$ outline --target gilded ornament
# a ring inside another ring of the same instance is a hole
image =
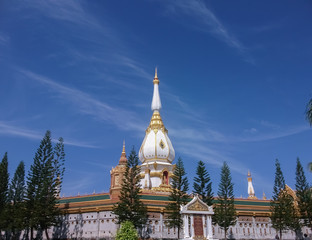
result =
[[[156,163],[155,161],[153,165],[155,170],[157,169],[157,161]]]
[[[203,204],[201,203],[197,200],[198,201],[196,201],[189,206],[188,205],[188,210],[201,211],[209,211],[209,208]]]
[[[162,142],[162,138],[159,144],[159,145],[163,150],[165,147],[165,145],[163,141]]]
[[[194,240],[205,240],[208,238],[205,238],[205,237],[201,235],[202,236],[194,236]]]

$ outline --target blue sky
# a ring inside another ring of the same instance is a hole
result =
[[[188,0],[164,1],[119,1],[31,0],[33,1],[0,2],[0,155],[8,150],[10,175],[12,176],[20,160],[24,160],[28,170],[46,129],[51,130],[54,139],[62,136],[66,143],[66,170],[63,187],[64,196],[105,192],[109,190],[111,168],[117,164],[122,150],[122,143],[125,138],[127,152],[134,146],[138,151],[143,139],[152,114],[150,107],[152,97],[154,69],[157,65],[160,82],[160,94],[163,106],[161,114],[176,152],[176,159],[180,156],[183,160],[191,183],[199,160],[204,161],[211,176],[215,194],[220,180],[220,169],[223,162],[227,161],[231,168],[236,197],[247,197],[247,170],[251,171],[257,198],[262,198],[263,190],[269,198],[272,192],[276,157],[280,160],[286,183],[294,188],[296,157],[300,158],[305,167],[312,158],[312,132],[305,118],[305,107],[312,95],[312,5],[310,1],[276,1],[272,2],[254,1],[210,1]],[[306,172],[310,184],[312,175]]]

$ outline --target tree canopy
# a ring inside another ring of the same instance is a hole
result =
[[[226,162],[224,162],[221,171],[221,179],[218,190],[218,201],[214,208],[213,223],[218,224],[220,228],[224,230],[224,236],[226,240],[227,238],[227,230],[228,230],[230,226],[235,225],[236,221],[236,212],[234,204],[234,184],[232,183],[232,179],[229,166],[228,166]]]
[[[119,202],[114,206],[113,211],[117,216],[119,224],[128,221],[132,222],[136,229],[142,229],[143,225],[147,222],[147,211],[146,207],[140,199],[139,192],[140,194],[140,178],[141,180],[140,173],[139,160],[136,152],[133,146],[128,159],[125,172],[123,178],[121,192],[120,190]]]
[[[181,158],[178,158],[173,174],[172,180],[171,184],[172,190],[169,196],[169,200],[170,202],[166,207],[167,212],[168,210],[168,221],[166,222],[168,226],[169,227],[178,229],[178,240],[180,236],[180,230],[183,224],[183,221],[181,217],[180,208],[181,205],[185,205],[188,201],[188,196],[187,192],[189,188],[189,184],[186,175],[183,162]]]
[[[200,161],[199,160],[196,171],[196,175],[194,178],[193,188],[194,188],[193,192],[196,194],[198,194],[205,203],[210,206],[212,205],[213,195],[212,188],[212,184],[208,171],[206,170],[204,162]]]

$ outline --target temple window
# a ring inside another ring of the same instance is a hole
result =
[[[168,185],[169,181],[168,183],[168,172],[166,171],[163,172],[162,184]]]

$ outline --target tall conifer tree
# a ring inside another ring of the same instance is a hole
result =
[[[200,161],[199,160],[196,172],[196,176],[194,177],[194,181],[193,186],[194,190],[193,192],[199,195],[206,204],[210,206],[212,205],[213,195],[212,188],[212,184],[208,171],[206,170],[204,162]]]
[[[312,100],[311,98],[306,107],[306,117],[307,121],[311,124],[309,125],[312,126]]]
[[[167,223],[169,227],[177,228],[178,230],[178,240],[180,237],[180,229],[182,228],[183,222],[180,210],[181,205],[185,205],[188,201],[188,196],[187,192],[189,188],[189,184],[186,175],[183,162],[181,158],[178,158],[173,174],[172,180],[171,184],[172,190],[169,196],[170,203],[166,206],[166,210],[168,211],[168,219]]]
[[[300,211],[301,218],[306,226],[312,228],[312,192],[307,181],[303,168],[299,159],[298,157],[297,159],[296,172],[296,194],[298,199],[298,203]]]
[[[140,178],[141,180],[140,173],[139,160],[136,152],[133,146],[128,159],[125,172],[123,178],[122,186],[119,198],[119,202],[114,206],[113,211],[117,216],[119,224],[128,221],[132,222],[137,229],[141,230],[145,224],[147,220],[147,208],[140,199],[139,192],[140,194]]]
[[[8,164],[8,160],[7,153],[5,153],[3,158],[0,164],[0,239],[1,237],[1,231],[3,230],[7,230],[8,226],[7,216],[8,200],[8,185],[9,181]]]
[[[271,217],[272,227],[278,231],[280,235],[280,239],[282,240],[282,233],[283,231],[291,228],[292,229],[294,225],[294,215],[295,217],[294,209],[294,205],[292,197],[288,194],[285,188],[285,182],[281,168],[277,158],[275,164],[276,167],[275,178],[273,190],[273,194],[271,202]]]
[[[229,167],[225,161],[224,163],[221,170],[221,179],[218,190],[218,202],[215,206],[214,211],[215,213],[213,217],[213,221],[214,223],[219,225],[220,228],[224,230],[224,236],[226,240],[227,238],[227,232],[229,228],[231,225],[235,225],[236,221],[236,212],[234,204],[234,188],[233,190],[234,185],[232,181],[231,175]]]
[[[10,227],[9,225],[12,235],[12,239],[19,239],[20,232],[24,229],[25,225],[24,223],[25,215],[25,201],[24,203],[25,197],[25,168],[24,163],[25,162],[21,161],[18,166],[16,170],[13,178],[10,185],[9,192],[9,199],[11,203],[10,208],[9,214],[10,222]]]
[[[52,226],[58,223],[60,212],[56,205],[58,202],[58,195],[60,183],[57,174],[61,170],[58,170],[58,164],[55,164],[56,160],[54,158],[55,151],[53,149],[51,141],[51,135],[50,131],[47,131],[39,146],[34,158],[34,162],[30,169],[30,171],[27,179],[28,187],[26,196],[27,200],[28,217],[28,225],[31,229],[31,239],[33,239],[33,229],[45,232],[47,240],[49,237],[47,229]],[[63,145],[62,140],[59,144]]]

